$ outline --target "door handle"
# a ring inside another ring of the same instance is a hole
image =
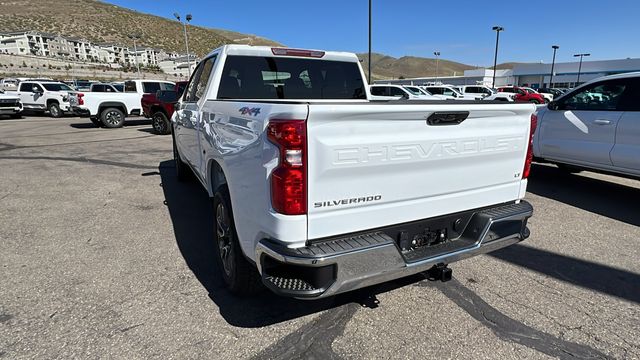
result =
[[[600,125],[607,125],[611,124],[611,122],[610,120],[602,119],[598,119],[594,121],[595,124]]]

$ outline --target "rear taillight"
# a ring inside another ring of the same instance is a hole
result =
[[[527,179],[530,173],[533,156],[533,138],[537,125],[537,115],[532,113],[531,117],[530,130],[529,139],[525,163],[522,175],[522,179]]]
[[[307,141],[306,124],[305,120],[275,120],[271,119],[267,127],[267,136],[270,141],[279,147],[280,153],[278,165],[271,175],[271,196],[273,209],[279,213],[287,215],[302,215],[307,213],[306,163],[306,145]]]
[[[82,93],[77,93],[78,106],[79,105],[84,105],[84,99],[83,101],[84,94]]]

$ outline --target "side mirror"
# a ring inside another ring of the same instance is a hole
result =
[[[555,101],[550,101],[547,106],[549,110],[558,110],[559,108],[559,104]]]
[[[178,97],[177,91],[165,90],[158,90],[156,93],[156,98],[161,102],[169,103],[173,103],[178,101]]]
[[[42,92],[37,86],[33,86],[32,88],[32,92],[35,93],[42,93]]]

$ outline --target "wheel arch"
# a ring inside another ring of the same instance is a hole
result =
[[[153,116],[156,112],[160,112],[164,113],[169,119],[167,111],[161,106],[157,104],[154,104],[149,108],[150,112],[150,114],[148,115]]]
[[[129,115],[128,114],[127,108],[125,104],[121,102],[104,102],[99,105],[98,111],[99,117],[102,113],[102,112],[108,108],[116,108],[120,110],[124,113],[125,116]]]
[[[213,197],[215,192],[218,187],[222,185],[227,184],[226,176],[222,167],[218,161],[214,159],[209,159],[207,166],[207,172],[208,180],[207,178],[209,196]]]

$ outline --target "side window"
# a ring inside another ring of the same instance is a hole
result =
[[[176,86],[175,84],[167,83],[160,83],[160,86],[161,90],[171,91],[175,91],[176,90]]]
[[[94,85],[92,89],[93,92],[105,92],[105,88],[104,85]]]
[[[405,96],[406,94],[407,93],[403,90],[399,88],[395,87],[391,87],[389,88],[390,92],[390,96]]]
[[[143,92],[147,94],[154,94],[159,90],[161,89],[160,84],[161,83],[155,82],[144,82],[142,83],[143,87]]]
[[[214,56],[206,60],[199,78],[195,91],[195,102],[199,101],[205,94],[206,88],[209,81],[210,77],[216,58],[216,56]]]
[[[432,94],[437,95],[441,95],[443,94],[443,90],[442,88],[434,87],[430,87],[432,88],[428,88],[428,91]]]
[[[618,104],[618,111],[629,111],[640,112],[640,77],[634,78],[624,79],[624,80],[628,86],[621,98]]]
[[[613,111],[617,109],[618,102],[620,101],[627,85],[624,81],[616,80],[618,81],[607,81],[593,84],[574,93],[567,97],[560,106],[564,110],[570,110]]]
[[[385,88],[383,87],[375,86],[370,89],[372,95],[377,96],[385,96]]]
[[[21,83],[20,86],[20,90],[18,91],[27,92],[32,92],[33,83]]]
[[[133,81],[126,81],[124,87],[124,92],[137,92],[136,83]]]
[[[455,97],[457,95],[452,89],[444,88],[442,90],[442,94],[449,96],[453,96]]]
[[[214,56],[205,60],[200,62],[196,68],[189,82],[186,87],[183,98],[184,102],[197,102],[203,94],[204,92],[212,70],[213,65],[218,55],[214,55]],[[204,85],[201,83],[204,82]]]

